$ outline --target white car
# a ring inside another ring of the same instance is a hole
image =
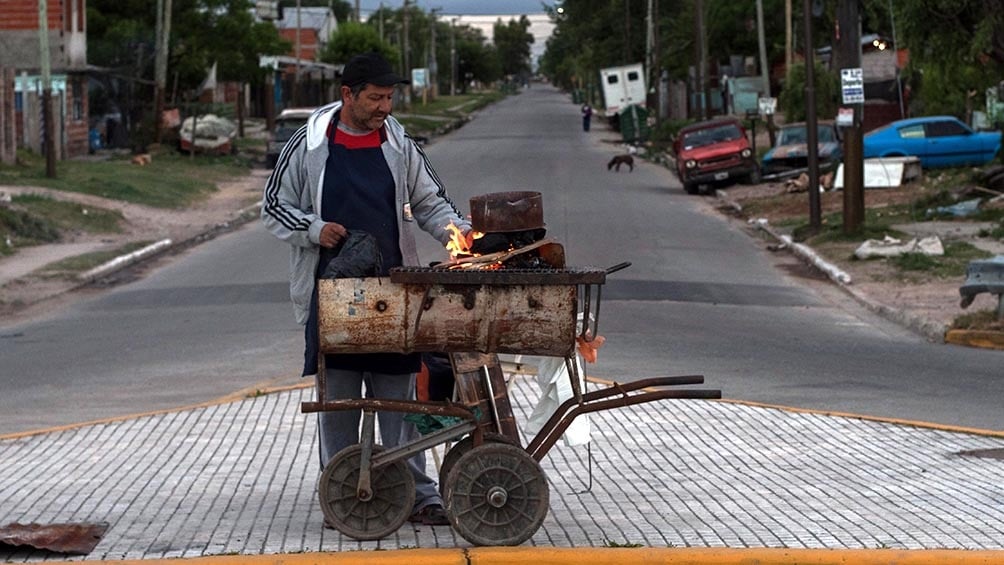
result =
[[[267,167],[271,169],[275,167],[280,153],[288,140],[307,120],[316,108],[289,108],[282,111],[277,117],[274,129],[268,139],[265,158]]]

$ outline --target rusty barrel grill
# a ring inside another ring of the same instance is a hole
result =
[[[586,392],[581,390],[575,357],[576,340],[597,336],[601,291],[606,275],[629,265],[625,263],[606,269],[565,267],[561,244],[541,239],[519,249],[499,252],[493,269],[435,267],[392,269],[389,277],[330,279],[318,281],[318,313],[321,356],[317,398],[325,398],[324,353],[413,352],[448,352],[455,379],[455,402],[395,401],[371,398],[303,403],[302,412],[363,409],[360,443],[338,453],[325,465],[319,484],[320,504],[326,520],[342,533],[357,539],[380,539],[399,529],[410,515],[415,497],[414,480],[405,462],[408,457],[442,443],[455,441],[440,464],[439,483],[451,524],[463,538],[476,545],[518,545],[533,536],[548,511],[548,481],[539,463],[577,415],[669,398],[720,398],[720,390],[668,389],[664,387],[703,383],[703,376],[655,377]],[[564,357],[574,396],[562,404],[527,446],[522,447],[498,353]],[[495,193],[471,200],[474,229],[540,237],[543,226],[539,192]],[[383,410],[447,417],[448,424],[413,441],[388,449],[374,443],[375,412]],[[510,261],[517,265],[539,265],[534,268],[508,267]]]

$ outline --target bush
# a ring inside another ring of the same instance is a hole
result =
[[[784,82],[779,98],[779,103],[785,114],[787,123],[806,121],[806,109],[805,90],[806,82],[805,63],[792,65]],[[839,89],[839,82],[836,75],[815,62],[814,87],[817,119],[834,119],[837,112]]]
[[[59,231],[55,225],[15,207],[0,207],[0,253],[9,254],[11,250],[7,243],[8,238],[14,242],[21,242],[42,243],[59,241],[60,236]]]

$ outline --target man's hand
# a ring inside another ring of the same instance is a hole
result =
[[[337,247],[345,238],[347,234],[345,227],[338,223],[330,222],[323,225],[319,237],[319,242],[322,247],[331,248]]]

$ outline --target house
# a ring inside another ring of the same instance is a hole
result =
[[[43,147],[41,115],[42,83],[42,70],[39,34],[39,0],[0,0],[0,119],[0,157],[5,162],[11,160],[16,148],[25,147],[41,153]],[[85,155],[88,151],[88,120],[86,28],[86,0],[48,0],[46,6],[51,95],[53,99],[53,120],[55,126],[57,159]]]
[[[293,50],[287,55],[297,58],[296,46],[299,42],[299,56],[301,60],[313,62],[317,61],[319,52],[328,41],[332,33],[337,31],[337,20],[332,10],[328,8],[318,7],[301,7],[298,12],[295,7],[283,9],[281,19],[276,20],[276,26],[281,36],[293,45]],[[297,29],[299,29],[299,40],[297,36]]]
[[[318,60],[319,54],[338,27],[337,19],[330,8],[318,7],[302,7],[298,10],[294,7],[281,9],[281,17],[273,20],[280,35],[293,46],[287,55],[261,58],[261,65],[273,70],[272,106],[276,113],[283,108],[293,106],[317,106],[331,101],[335,96],[335,79],[340,75],[341,65],[326,64]],[[300,79],[297,85],[297,73]]]

